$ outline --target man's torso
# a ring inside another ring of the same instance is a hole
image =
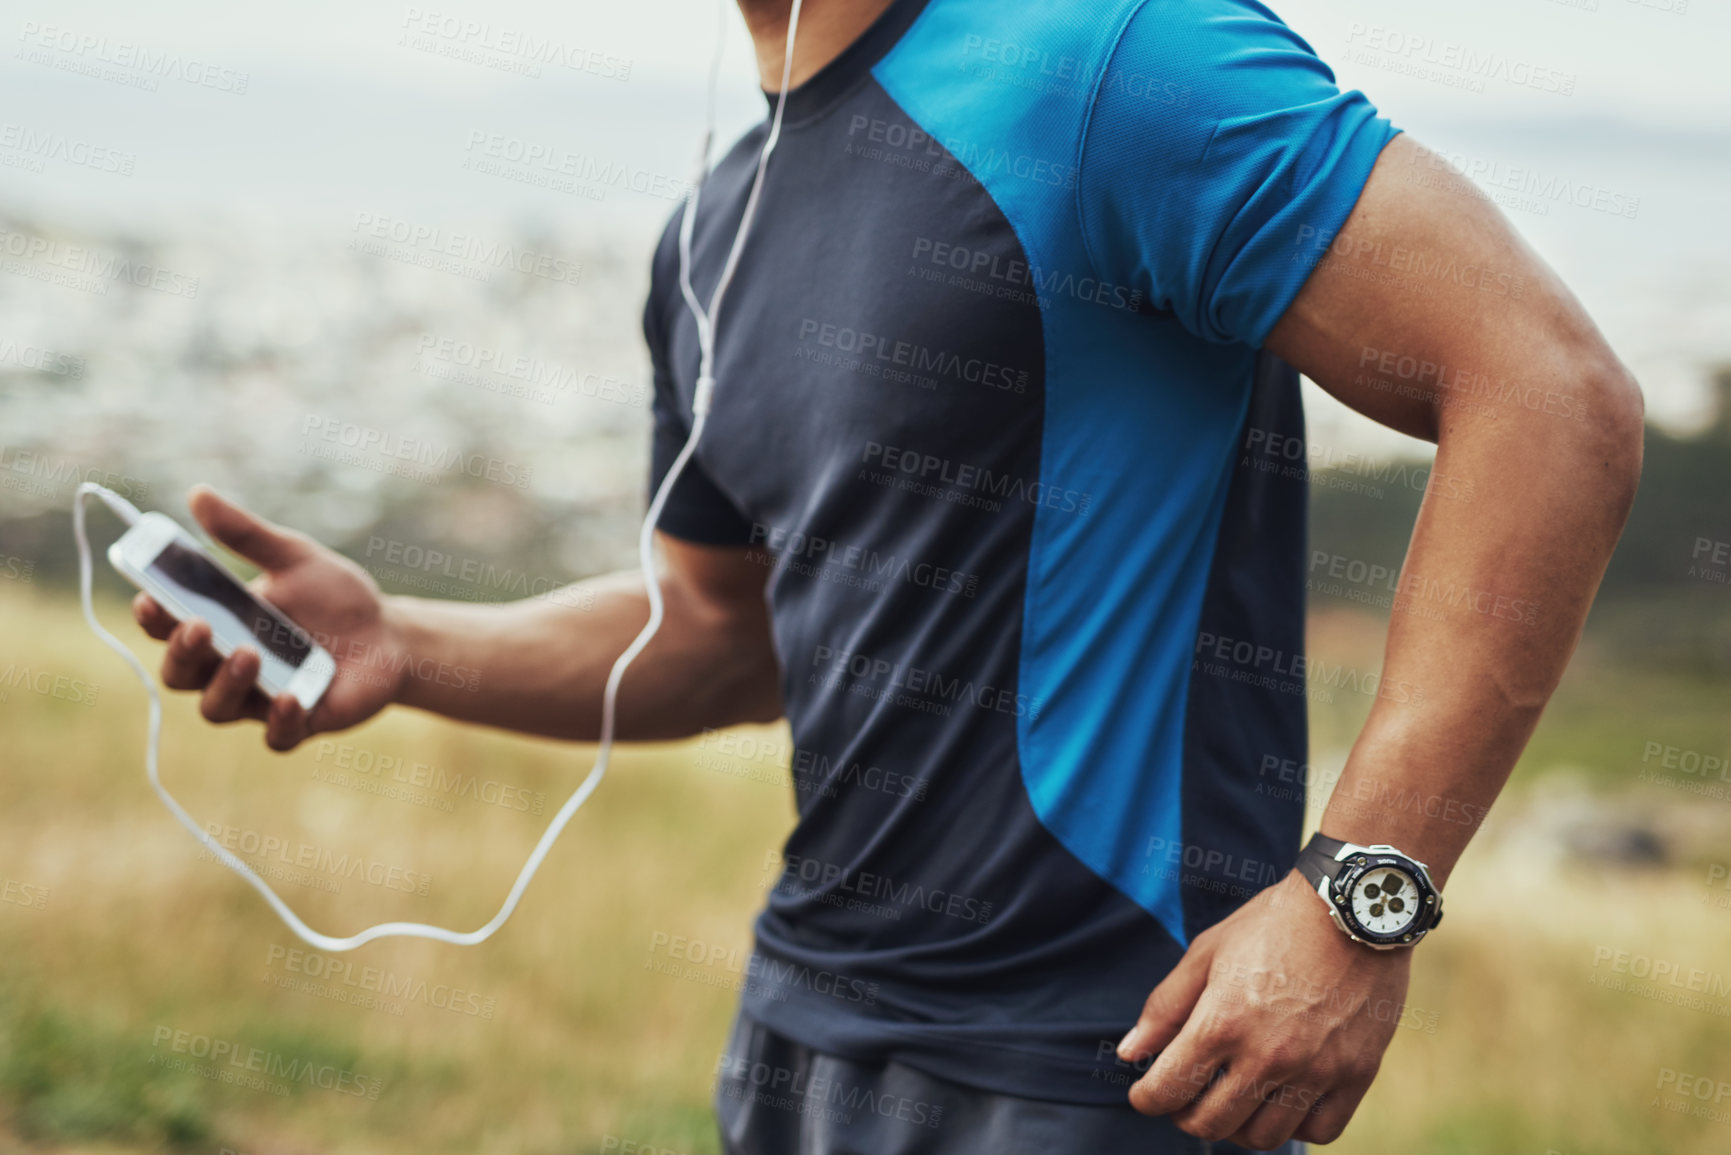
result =
[[[1245,344],[1206,342],[1152,303],[1143,287],[1101,277],[1077,222],[1082,138],[1101,83],[1128,84],[1103,67],[1132,4],[1094,6],[1098,20],[1066,23],[1035,11],[985,21],[982,0],[900,0],[863,39],[792,97],[753,232],[719,320],[716,408],[662,528],[697,540],[763,546],[774,555],[767,589],[792,733],[798,825],[774,866],[744,1003],[754,1017],[807,1044],[850,1057],[890,1056],[967,1084],[1036,1097],[1118,1103],[1132,1076],[1110,1049],[1191,936],[1285,873],[1298,849],[1306,742],[1302,631],[1303,471],[1258,468],[1256,447],[1303,436],[1295,373]],[[658,476],[688,424],[698,358],[696,331],[677,289],[676,227],[659,248],[646,328],[657,355]],[[734,235],[763,137],[761,127],[740,142],[703,188],[694,236],[692,284],[706,301]],[[1151,80],[1137,99],[1178,99]]]

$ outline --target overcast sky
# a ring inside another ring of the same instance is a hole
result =
[[[0,119],[34,130],[68,133],[137,157],[132,175],[119,180],[61,164],[39,174],[0,167],[0,191],[8,202],[101,217],[238,204],[315,211],[373,197],[415,199],[431,211],[509,212],[537,199],[493,181],[463,180],[458,172],[468,131],[544,134],[554,143],[685,175],[701,120],[701,85],[719,16],[713,0],[473,0],[437,6],[350,0],[315,0],[272,6],[203,0],[57,0],[52,4],[23,0],[0,28]],[[1421,134],[1447,133],[1459,124],[1616,119],[1672,129],[1727,131],[1731,117],[1725,50],[1731,43],[1731,5],[1718,0],[1455,0],[1445,7],[1404,0],[1300,0],[1278,9],[1336,68],[1344,85],[1364,88],[1395,121]],[[416,11],[490,23],[494,32],[551,37],[630,65],[627,82],[550,69],[537,79],[416,50],[399,42]],[[33,24],[161,53],[181,53],[247,77],[244,95],[165,78],[154,92],[66,71],[66,64],[98,53],[31,52]],[[1507,57],[1510,67],[1573,79],[1569,95],[1492,79],[1478,92],[1400,73],[1401,45],[1422,45],[1418,57],[1452,50]],[[730,134],[761,115],[743,25],[732,11],[722,119]]]
[[[187,220],[295,220],[340,243],[361,212],[426,220],[442,228],[527,220],[646,250],[674,201],[612,189],[600,200],[556,193],[464,167],[477,135],[502,135],[628,167],[667,188],[690,175],[703,115],[703,87],[721,9],[711,0],[467,0],[435,6],[363,0],[306,0],[277,6],[202,0],[21,0],[0,24],[0,213],[23,213],[49,225],[164,232]],[[1450,153],[1540,168],[1641,202],[1638,219],[1570,209],[1510,214],[1580,294],[1647,383],[1655,414],[1686,423],[1706,413],[1702,366],[1731,357],[1731,234],[1723,226],[1731,168],[1731,3],[1720,0],[1453,0],[1445,6],[1406,0],[1296,0],[1275,7],[1335,68],[1343,86],[1364,89],[1395,123]],[[544,66],[539,77],[510,71],[508,54],[482,51],[479,60],[452,59],[436,35],[418,46],[403,39],[426,13],[489,24],[489,39],[528,35],[583,49],[609,76]],[[731,7],[720,116],[724,141],[764,114],[743,26]],[[126,160],[126,174],[55,161],[24,167],[5,149],[6,131],[61,134]],[[96,78],[76,71],[118,56],[129,45],[211,66],[214,86],[119,66]],[[1469,91],[1458,68],[1419,78],[1409,64],[1468,55],[1499,58],[1508,75],[1537,81],[1489,80]],[[100,45],[81,51],[42,47],[47,25],[64,31],[50,43]]]

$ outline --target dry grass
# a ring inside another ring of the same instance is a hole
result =
[[[608,1134],[695,1155],[715,1150],[707,1109],[709,1080],[734,1005],[726,962],[699,970],[716,985],[649,970],[655,936],[683,936],[743,951],[770,852],[792,821],[788,789],[698,765],[689,746],[630,750],[548,860],[510,926],[480,950],[386,941],[345,957],[409,983],[471,992],[492,1017],[450,1012],[409,996],[398,1015],[279,986],[292,937],[239,881],[207,860],[150,795],[141,767],[144,697],[125,669],[89,635],[69,602],[17,587],[0,590],[0,674],[10,665],[100,684],[94,707],[10,686],[0,707],[0,881],[15,884],[0,908],[0,1148],[62,1151],[423,1152],[571,1153],[600,1150]],[[1434,1032],[1402,1029],[1343,1152],[1707,1153],[1731,1149],[1731,1127],[1652,1107],[1661,1067],[1731,1079],[1730,1019],[1591,986],[1596,948],[1624,949],[1697,967],[1731,971],[1731,912],[1703,906],[1699,880],[1670,875],[1582,880],[1493,844],[1474,854],[1451,887],[1451,919],[1421,955],[1412,1004],[1434,1014]],[[461,799],[449,813],[318,781],[334,754],[317,744],[286,758],[264,752],[253,729],[212,730],[179,698],[170,703],[163,754],[169,785],[200,819],[432,875],[425,897],[347,878],[336,892],[288,883],[280,888],[315,927],[341,933],[390,917],[472,926],[489,917],[546,819]],[[495,735],[399,712],[342,739],[348,746],[545,793],[549,815],[588,767],[589,750]],[[306,1086],[284,1097],[162,1069],[161,1027],[381,1081],[376,1101]],[[49,891],[42,910],[19,904],[38,888]]]

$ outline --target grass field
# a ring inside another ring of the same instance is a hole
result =
[[[792,813],[789,789],[761,764],[688,745],[629,750],[557,847],[506,930],[478,950],[390,940],[337,959],[305,955],[252,892],[201,852],[151,795],[143,774],[144,697],[126,669],[87,632],[70,600],[11,583],[0,585],[0,1118],[0,1151],[309,1153],[464,1152],[583,1155],[637,1143],[689,1155],[715,1151],[707,1097],[754,911]],[[1695,1155],[1731,1150],[1731,1116],[1713,1116],[1719,1080],[1731,1087],[1731,992],[1712,985],[1731,972],[1731,910],[1717,906],[1703,866],[1587,873],[1564,858],[1519,849],[1510,834],[1543,808],[1544,765],[1529,767],[1450,886],[1450,919],[1419,955],[1409,1017],[1355,1126],[1334,1149],[1353,1154]],[[164,779],[192,812],[241,847],[265,846],[280,889],[315,926],[337,934],[392,917],[471,927],[490,916],[543,824],[588,766],[590,750],[484,733],[401,712],[286,757],[265,752],[254,728],[212,729],[179,697],[168,703]],[[1603,717],[1617,692],[1589,659],[1534,748],[1589,762],[1569,734],[1590,724],[1602,758],[1631,780],[1645,734]],[[1313,648],[1374,656],[1375,630],[1339,614],[1313,628]],[[1317,717],[1318,749],[1341,747],[1362,704],[1340,703]],[[1659,790],[1660,803],[1730,814],[1731,802]],[[1626,975],[1657,963],[1681,975],[1682,987]],[[102,610],[117,630],[126,620],[118,602]]]

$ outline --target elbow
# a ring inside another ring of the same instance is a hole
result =
[[[1582,423],[1588,432],[1587,459],[1608,503],[1617,510],[1619,525],[1627,517],[1641,476],[1645,428],[1643,394],[1637,381],[1614,355],[1606,349],[1582,378],[1585,395]]]

